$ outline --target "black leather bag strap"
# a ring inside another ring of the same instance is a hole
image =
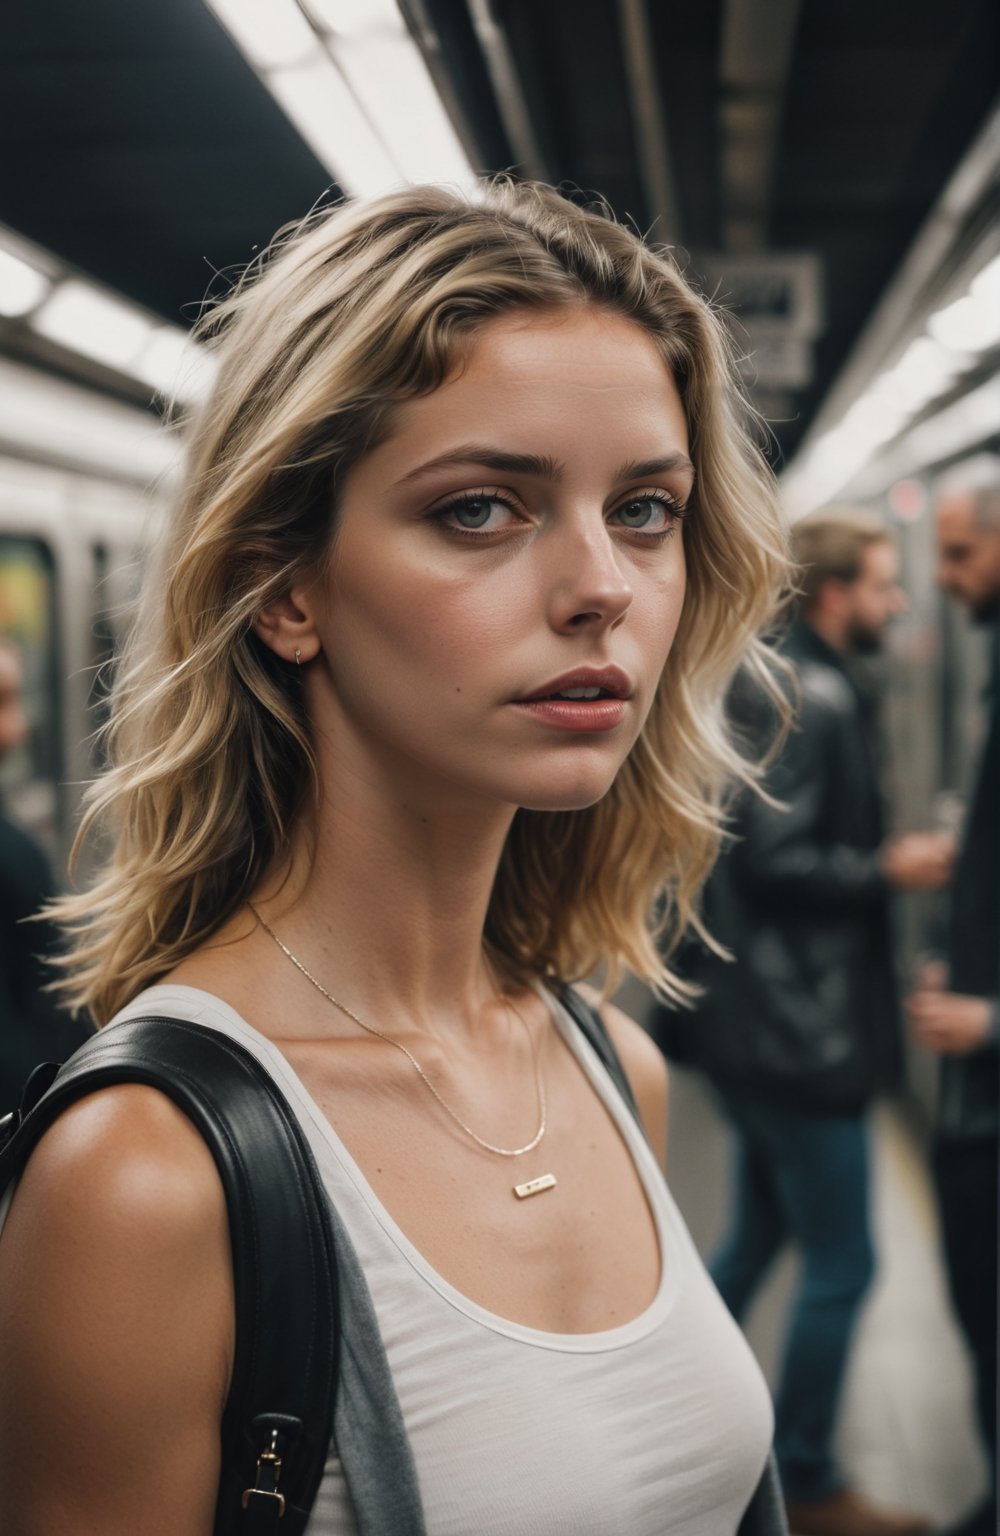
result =
[[[331,1437],[337,1385],[339,1336],[336,1261],[327,1202],[311,1151],[288,1104],[261,1064],[242,1046],[217,1032],[186,1021],[152,1017],[122,1023],[88,1041],[53,1080],[54,1068],[39,1069],[29,1082],[21,1108],[4,1127],[8,1139],[0,1152],[0,1194],[18,1174],[41,1135],[72,1102],[100,1088],[122,1082],[144,1082],[169,1096],[195,1124],[213,1154],[225,1190],[232,1246],[236,1313],[236,1348],[232,1384],[222,1426],[222,1464],[215,1536],[248,1536],[273,1530],[292,1536],[302,1533],[320,1483]]]
[[[603,1020],[597,1010],[591,1005],[571,986],[564,986],[558,992],[559,999],[596,1053],[634,1117],[642,1129],[642,1123],[635,1097],[621,1061]]]

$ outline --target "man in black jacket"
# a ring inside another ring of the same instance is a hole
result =
[[[910,1026],[918,1042],[941,1056],[935,1164],[946,1263],[954,1309],[968,1341],[974,1369],[978,1417],[992,1472],[992,1494],[956,1531],[957,1536],[993,1536],[996,1530],[998,1098],[1000,1092],[1000,735],[1000,486],[946,494],[938,506],[939,583],[968,609],[974,621],[988,627],[992,656],[987,699],[985,740],[969,808],[952,891],[948,967],[929,967],[907,1005]]]
[[[715,1082],[736,1134],[737,1161],[731,1229],[712,1267],[715,1280],[734,1315],[741,1319],[774,1257],[791,1240],[802,1250],[803,1267],[776,1398],[776,1444],[792,1530],[803,1536],[905,1536],[930,1529],[920,1518],[883,1511],[846,1486],[831,1445],[853,1322],[874,1268],[868,1213],[869,1169],[865,1111],[875,1093],[896,1086],[901,1068],[899,1009],[889,924],[890,890],[940,887],[949,877],[953,848],[942,835],[916,833],[885,841],[867,704],[845,669],[850,655],[878,649],[885,625],[904,607],[894,546],[878,519],[845,509],[810,517],[792,529],[793,547],[802,571],[798,614],[781,643],[796,681],[796,721],[766,778],[772,804],[746,793],[735,810],[734,841],[708,884],[706,913],[709,930],[733,953],[735,964],[702,954],[693,971],[707,991],[696,1016],[680,1029],[692,1060]],[[758,757],[775,735],[776,714],[756,689],[743,682],[730,700],[734,723]]]
[[[84,1029],[59,1008],[43,988],[52,976],[39,956],[53,951],[57,939],[52,925],[46,922],[25,924],[56,891],[45,854],[27,833],[0,810],[0,1116],[17,1105],[24,1082],[32,1069],[43,1060],[64,1060],[85,1037]],[[0,760],[20,746],[29,732],[21,697],[21,662],[19,652],[4,638],[0,636]]]

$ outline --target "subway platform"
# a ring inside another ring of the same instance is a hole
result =
[[[938,1241],[935,1206],[924,1159],[912,1133],[896,1110],[886,1105],[875,1112],[873,1146],[873,1221],[879,1269],[858,1326],[841,1413],[838,1447],[849,1479],[873,1500],[922,1512],[944,1528],[985,1496],[986,1471],[973,1420],[971,1376],[962,1341],[950,1314]],[[729,1134],[702,1079],[671,1067],[669,1182],[701,1253],[708,1255],[722,1234],[729,1189]],[[775,1267],[748,1320],[747,1335],[771,1386],[774,1382],[795,1268],[794,1258],[787,1253]],[[622,1003],[640,1019],[643,1014],[630,997]]]

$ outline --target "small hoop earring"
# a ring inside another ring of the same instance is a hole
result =
[[[297,666],[301,666],[301,651],[299,647],[295,647],[294,652],[294,659]]]

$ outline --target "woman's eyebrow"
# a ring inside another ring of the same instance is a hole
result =
[[[513,453],[488,446],[469,443],[462,445],[420,465],[403,476],[397,483],[401,485],[439,470],[474,465],[502,472],[555,480],[562,474],[564,466],[549,456]]]
[[[440,470],[474,465],[505,473],[525,475],[557,481],[566,467],[550,456],[514,453],[488,446],[469,443],[461,446],[420,465],[403,476],[396,484],[405,484]],[[687,455],[677,451],[645,461],[627,461],[615,475],[615,482],[648,478],[659,474],[681,471],[694,475],[694,465]]]
[[[652,478],[660,474],[681,471],[695,475],[695,466],[686,454],[679,452],[672,452],[666,455],[643,461],[630,461],[621,467],[616,478],[620,481]]]

